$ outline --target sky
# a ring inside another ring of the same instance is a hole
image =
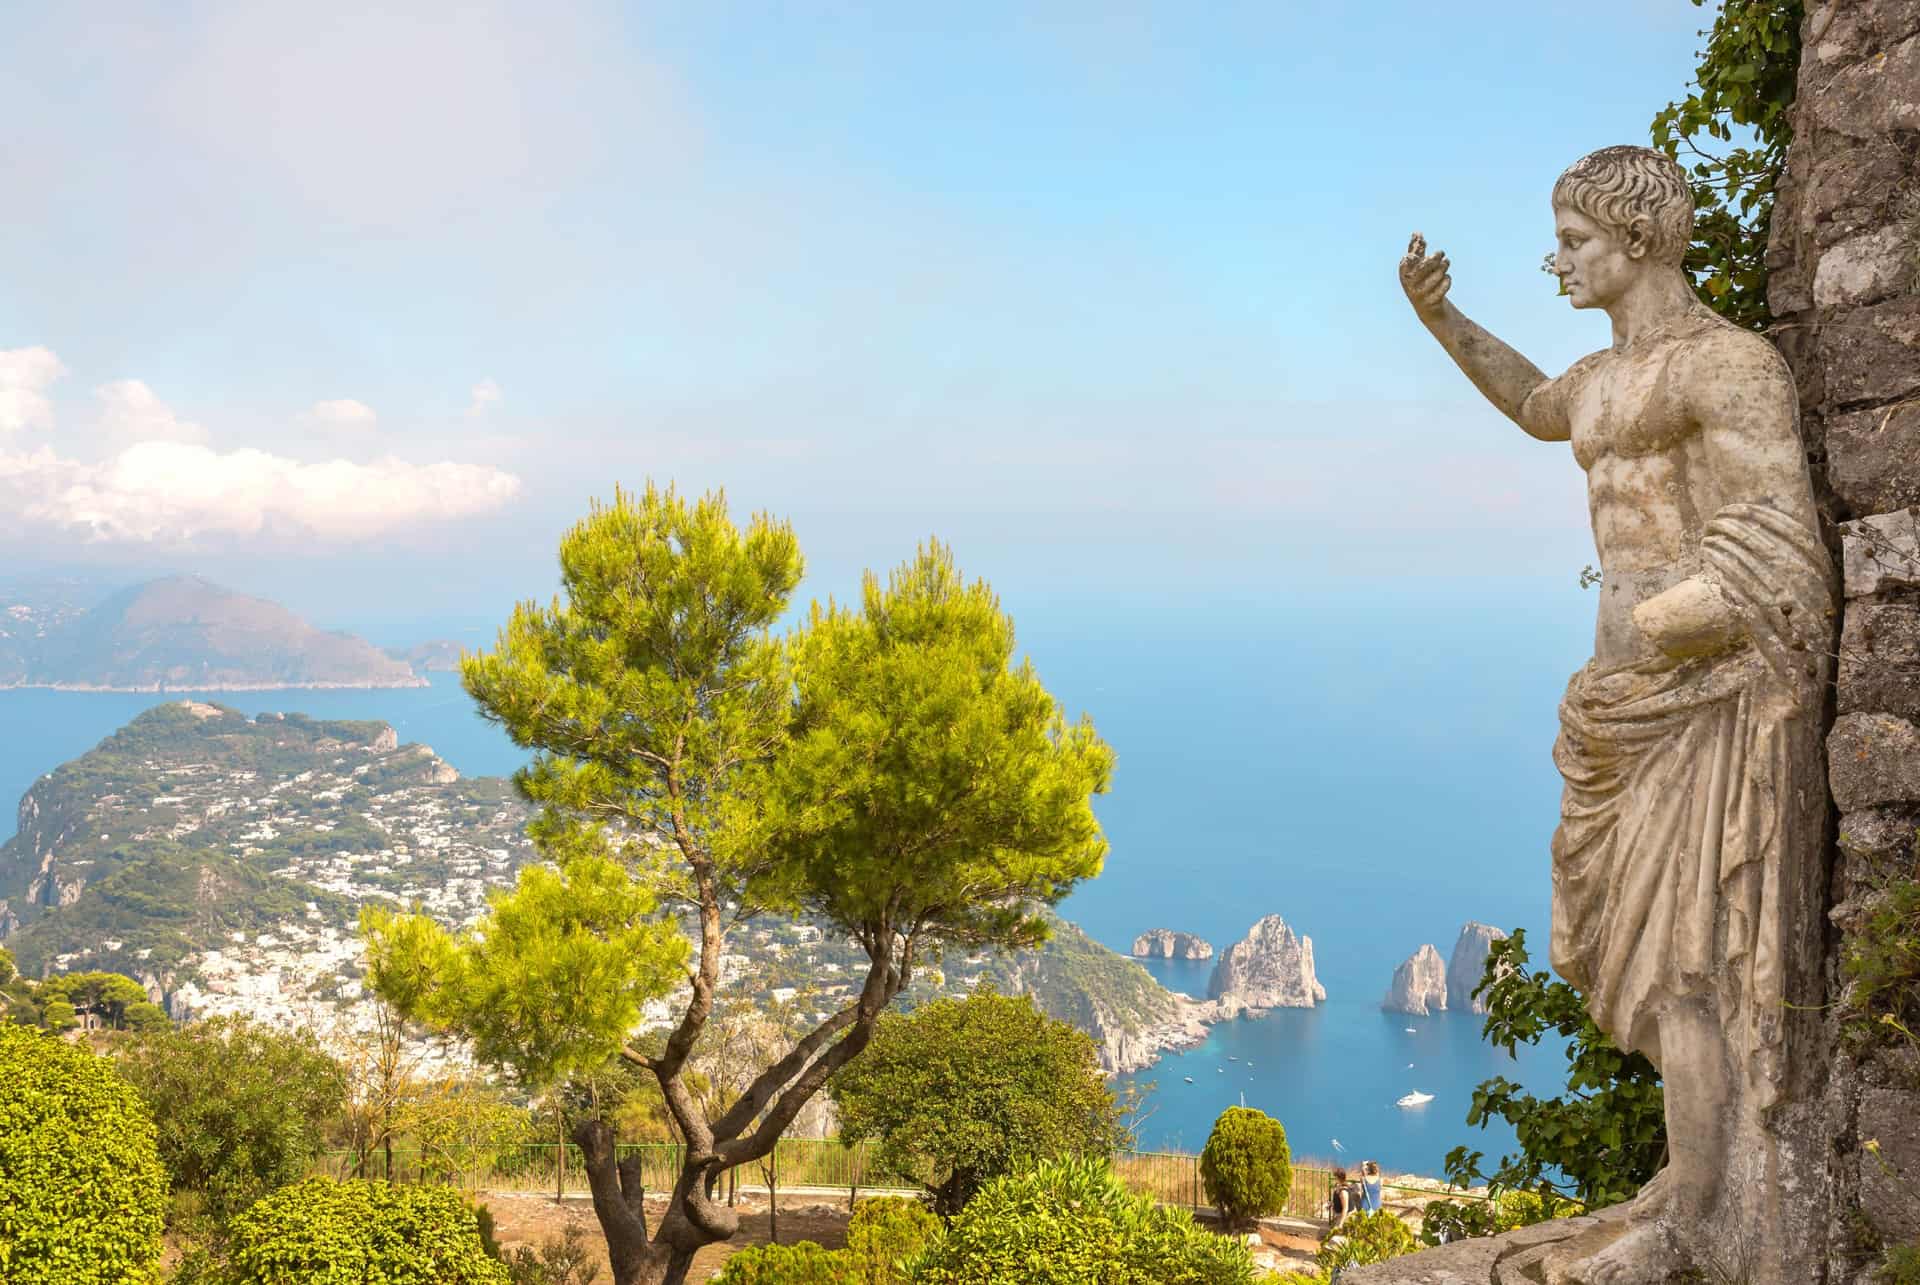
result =
[[[1452,257],[1455,302],[1553,373],[1608,340],[1604,316],[1572,313],[1538,266],[1553,242],[1548,193],[1560,169],[1594,147],[1645,140],[1653,112],[1683,92],[1709,12],[1686,3],[1479,3],[1443,12],[1412,3],[815,5],[205,3],[18,6],[6,16],[0,71],[0,563],[13,571],[86,567],[121,577],[189,570],[284,602],[326,624],[400,635],[426,619],[498,618],[510,602],[551,592],[556,540],[595,498],[654,479],[792,519],[810,563],[809,592],[848,594],[861,568],[896,565],[930,534],[953,545],[963,568],[1019,595],[1132,597],[1152,605],[1318,584],[1532,578],[1570,585],[1593,556],[1579,473],[1565,446],[1534,443],[1481,402],[1407,310],[1394,269],[1414,229]]]

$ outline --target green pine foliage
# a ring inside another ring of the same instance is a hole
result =
[[[177,1028],[168,1026],[135,1035],[116,1048],[118,1070],[139,1092],[156,1122],[160,1156],[179,1208],[201,1211],[218,1227],[276,1188],[295,1183],[308,1173],[324,1143],[326,1128],[341,1110],[346,1089],[342,1067],[323,1051],[310,1033],[289,1034],[237,1018],[218,1017]]]
[[[280,1189],[256,1203],[232,1222],[228,1285],[510,1285],[508,1269],[485,1252],[474,1211],[457,1191],[447,1188],[314,1178]]]
[[[1215,1235],[1196,1224],[1186,1211],[1158,1204],[1152,1197],[1127,1192],[1103,1160],[1055,1160],[993,1181],[952,1221],[910,1270],[913,1285],[1086,1285],[1251,1285],[1255,1278],[1250,1251],[1241,1239]]]
[[[1246,1226],[1256,1219],[1283,1211],[1291,1189],[1292,1171],[1290,1152],[1283,1125],[1262,1112],[1245,1107],[1229,1107],[1217,1120],[1201,1154],[1200,1169],[1207,1197],[1229,1226]]]
[[[124,1285],[155,1280],[166,1201],[166,1179],[156,1151],[154,1125],[136,1091],[117,1075],[111,1062],[78,1045],[17,1024],[0,1024],[0,1279],[11,1285]]]
[[[831,1081],[828,1089],[839,1113],[843,1140],[879,1139],[878,1161],[887,1171],[909,1176],[926,1186],[938,1214],[956,1214],[984,1183],[1024,1163],[1066,1155],[1108,1155],[1119,1139],[1115,1102],[1099,1070],[1094,1045],[1086,1034],[1039,1012],[1029,998],[1004,996],[984,987],[965,997],[936,1000],[907,1015],[889,1013],[881,1018],[870,1046]]]

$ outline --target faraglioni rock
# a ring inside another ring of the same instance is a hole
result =
[[[1204,939],[1193,934],[1162,928],[1155,928],[1136,937],[1133,943],[1131,953],[1134,957],[1157,957],[1174,959],[1197,960],[1213,958],[1214,947]]]
[[[1463,925],[1449,958],[1446,969],[1446,991],[1447,1007],[1456,1011],[1465,1011],[1478,1015],[1487,1012],[1485,1001],[1474,999],[1472,994],[1484,974],[1485,964],[1492,942],[1504,939],[1508,934],[1502,930],[1476,921],[1470,921]]]
[[[1311,1007],[1326,999],[1326,992],[1315,976],[1311,938],[1295,934],[1280,915],[1268,915],[1253,925],[1246,938],[1224,949],[1209,981],[1208,998],[1230,1000],[1250,1008]]]
[[[1396,968],[1390,987],[1382,1003],[1383,1010],[1424,1016],[1432,1012],[1446,1010],[1449,1005],[1448,971],[1436,948],[1430,943],[1421,946],[1417,952]]]

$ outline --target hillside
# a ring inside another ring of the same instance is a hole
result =
[[[534,853],[523,831],[530,812],[504,779],[464,779],[423,745],[401,745],[385,723],[264,714],[253,720],[220,705],[178,700],[149,710],[84,755],[35,782],[19,805],[19,833],[0,849],[0,934],[26,974],[104,968],[138,977],[180,1014],[236,1011],[293,1026],[312,1022],[323,1007],[358,1004],[361,955],[353,924],[363,903],[418,904],[449,926],[471,921]],[[1073,924],[1054,918],[1052,938],[1038,951],[951,957],[918,972],[903,1007],[991,982],[1007,993],[1030,993],[1042,1009],[1091,1033],[1110,1072],[1138,1069],[1164,1050],[1199,1040],[1198,1006],[1161,988],[1140,965],[1091,940]],[[752,1005],[793,1000],[818,1020],[852,998],[868,963],[859,949],[822,926],[770,917],[737,927],[722,961],[725,1002]]]
[[[20,594],[0,593],[0,656],[0,685],[139,691],[329,687],[399,687],[427,685],[410,665],[349,634],[320,630],[276,603],[230,591],[199,577],[170,577],[124,589],[85,611],[54,609]]]
[[[522,831],[528,813],[502,779],[465,780],[423,745],[402,746],[383,722],[314,720],[298,714],[247,717],[218,705],[179,701],[149,710],[95,748],[37,781],[20,803],[18,834],[0,849],[0,933],[26,972],[55,967],[116,967],[138,974],[191,963],[197,952],[269,929],[346,932],[361,902],[377,897],[405,905],[417,901],[454,923],[479,912],[488,888],[505,885],[532,850]]]

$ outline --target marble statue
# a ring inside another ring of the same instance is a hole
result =
[[[1569,681],[1553,756],[1565,780],[1560,822],[1552,843],[1552,966],[1584,992],[1595,1020],[1621,1047],[1645,1053],[1663,1072],[1669,1161],[1626,1212],[1552,1262],[1548,1279],[1586,1285],[1665,1281],[1674,1269],[1723,1270],[1757,1282],[1812,1280],[1812,1214],[1824,1164],[1814,1151],[1811,1005],[1818,1005],[1824,774],[1818,737],[1834,608],[1832,562],[1821,540],[1789,370],[1768,340],[1724,321],[1698,301],[1681,268],[1692,230],[1693,198],[1679,165],[1648,148],[1610,147],[1584,157],[1561,175],[1552,193],[1557,245],[1552,267],[1574,309],[1602,309],[1611,320],[1611,344],[1551,379],[1449,301],[1450,263],[1415,234],[1399,271],[1415,313],[1482,394],[1534,439],[1567,444],[1584,472],[1601,577],[1593,659]]]

